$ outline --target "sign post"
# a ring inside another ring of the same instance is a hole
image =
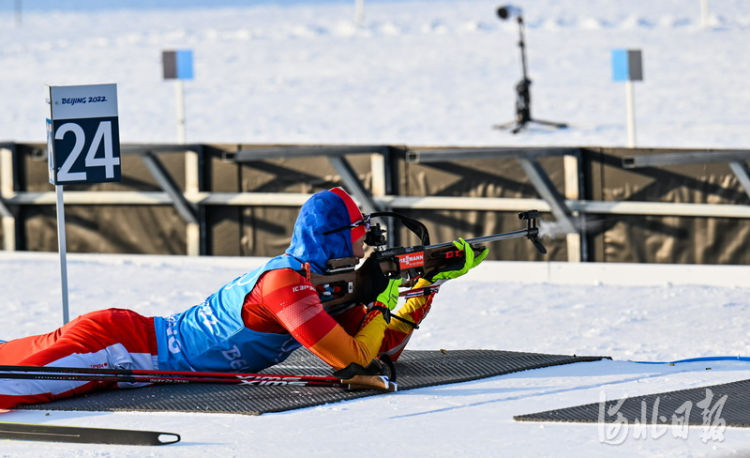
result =
[[[193,63],[193,54],[192,50],[178,50],[176,51],[163,51],[162,55],[163,67],[163,76],[165,80],[175,80],[176,109],[177,121],[177,135],[179,143],[185,143],[186,139],[185,132],[184,85],[183,80],[191,80],[194,78]]]
[[[356,26],[361,27],[364,23],[364,0],[355,0],[355,21],[354,21]]]
[[[700,0],[700,24],[702,28],[707,28],[709,24],[709,13],[708,0]]]
[[[641,50],[636,50],[614,49],[612,52],[612,69],[613,81],[625,81],[627,118],[628,147],[635,147],[636,136],[635,125],[635,107],[633,81],[643,81],[643,76],[642,55]]]
[[[163,76],[165,80],[175,80],[176,109],[177,113],[177,135],[179,143],[186,143],[185,124],[184,80],[194,80],[193,59],[193,50],[177,50],[175,51],[163,51],[162,55],[163,67]],[[194,193],[199,191],[198,177],[199,173],[199,161],[198,154],[193,151],[186,151],[185,162],[185,194]],[[187,255],[196,256],[200,254],[200,228],[198,224],[188,223],[186,229]]]
[[[15,3],[15,16],[16,26],[21,26],[22,24],[22,0],[15,0],[14,5]]]
[[[63,323],[67,323],[69,318],[63,184],[88,184],[106,182],[117,182],[121,180],[119,130],[117,108],[117,93],[115,84],[101,84],[80,86],[49,86],[49,116],[47,120],[49,180],[56,188],[58,237],[61,269]]]

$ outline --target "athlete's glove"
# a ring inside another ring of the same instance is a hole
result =
[[[390,310],[392,310],[396,307],[399,297],[399,289],[398,289],[402,282],[402,280],[400,277],[395,279],[390,279],[385,289],[378,295],[376,299],[376,303],[379,303],[385,306]]]
[[[462,238],[460,238],[453,242],[454,246],[465,253],[464,260],[464,265],[459,269],[439,272],[426,276],[433,284],[436,280],[445,279],[455,279],[465,274],[478,265],[485,259],[489,252],[489,248],[486,248],[476,257],[472,246]]]

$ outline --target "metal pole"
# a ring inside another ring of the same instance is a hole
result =
[[[64,212],[63,189],[63,185],[56,185],[57,203],[57,208],[58,242],[60,258],[62,293],[63,319],[63,325],[69,321],[68,292],[67,269],[66,256],[66,246],[65,223]]]
[[[635,148],[636,140],[635,120],[634,109],[634,104],[635,106],[633,84],[631,80],[627,80],[625,83],[626,95],[627,119],[628,147]]]
[[[709,14],[708,5],[708,0],[700,0],[700,8],[701,12],[700,17],[700,23],[702,28],[706,28],[708,25],[708,18]]]
[[[15,3],[15,14],[16,26],[21,26],[22,24],[22,0],[16,0]]]
[[[355,23],[358,27],[359,26],[363,25],[364,21],[364,0],[355,0]]]
[[[184,87],[182,79],[176,79],[175,82],[176,109],[177,125],[177,131],[178,143],[186,143],[185,124],[185,115],[184,92]]]
[[[522,66],[522,76],[523,80],[528,80],[527,62],[525,49],[524,30],[524,24],[522,16],[517,17],[517,21],[519,28],[519,42],[518,44],[521,52]]]
[[[198,173],[199,175],[198,154],[192,151],[185,151],[185,194],[193,194],[199,192]],[[186,143],[186,124],[185,115],[184,82],[180,79],[176,79],[175,84],[177,131],[178,143],[182,144]],[[189,256],[200,256],[200,229],[199,224],[188,222],[186,226],[186,254]]]

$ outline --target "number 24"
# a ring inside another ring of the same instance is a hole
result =
[[[85,167],[105,167],[105,172],[106,178],[114,178],[114,167],[120,164],[120,159],[113,156],[112,128],[110,120],[100,122],[87,152],[85,159]],[[70,154],[63,163],[58,173],[57,177],[59,181],[81,181],[87,179],[87,174],[85,170],[81,172],[71,172],[71,169],[81,153],[85,145],[85,133],[82,127],[75,123],[65,123],[58,128],[55,134],[55,140],[62,140],[68,132],[72,132],[75,137],[75,143]],[[104,144],[104,157],[100,158],[96,158],[96,153],[102,141]]]

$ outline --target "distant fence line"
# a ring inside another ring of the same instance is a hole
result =
[[[563,238],[551,241],[553,260],[724,263],[750,263],[747,242],[738,241],[723,248],[716,228],[741,236],[746,233],[750,216],[750,150],[721,150],[579,147],[509,147],[437,148],[385,145],[259,145],[169,144],[122,144],[123,182],[86,186],[65,186],[66,211],[73,212],[70,250],[161,253],[197,255],[269,255],[284,248],[297,209],[313,191],[343,184],[367,212],[390,209],[425,218],[429,228],[444,237],[514,230],[513,212],[536,209],[550,214],[544,218]],[[47,181],[46,144],[6,142],[0,144],[0,210],[3,250],[57,250],[52,237],[55,195]],[[498,259],[530,260],[539,258],[525,247],[497,248]],[[408,236],[398,228],[390,227],[394,244]],[[721,249],[730,254],[710,254],[705,246]],[[688,256],[678,253],[687,247],[693,254]],[[152,209],[134,213],[133,206]]]

